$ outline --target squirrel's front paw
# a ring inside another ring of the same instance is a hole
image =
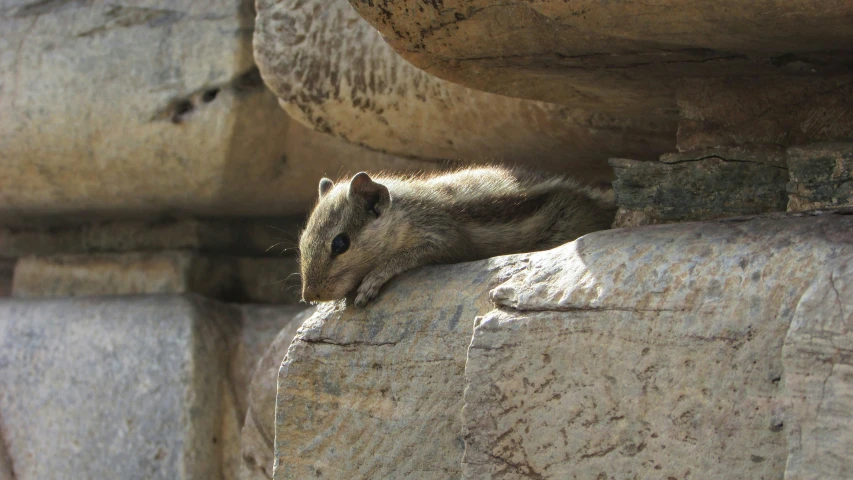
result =
[[[359,286],[356,297],[354,301],[354,305],[359,308],[366,306],[369,302],[377,297],[381,286],[381,283],[371,280],[370,276],[368,275]]]

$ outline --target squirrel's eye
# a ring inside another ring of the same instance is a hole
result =
[[[350,245],[350,241],[349,237],[346,233],[342,233],[333,238],[331,245],[331,249],[332,255],[339,255],[347,251]]]

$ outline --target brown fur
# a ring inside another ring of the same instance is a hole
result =
[[[467,261],[507,254],[548,249],[573,240],[587,233],[610,228],[616,210],[612,193],[584,187],[569,179],[526,170],[497,167],[480,167],[434,176],[410,177],[378,176],[372,179],[363,173],[333,184],[326,178],[320,182],[320,197],[300,238],[301,269],[304,301],[322,301],[342,298],[357,288],[355,306],[362,306],[377,296],[381,286],[395,275],[421,265]],[[349,250],[339,255],[332,255],[331,242],[339,233],[348,233],[350,240]]]

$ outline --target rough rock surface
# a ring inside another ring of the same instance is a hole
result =
[[[790,195],[788,210],[796,211],[843,206],[853,206],[853,143],[830,143],[828,144],[817,144],[804,147],[795,147],[788,149],[788,161],[791,177],[788,189]]]
[[[15,266],[11,294],[19,298],[174,293],[196,293],[227,301],[277,303],[295,303],[300,300],[298,265],[294,257],[268,258],[234,258],[199,255],[188,251],[162,251],[158,252],[142,252],[80,255],[30,256],[19,259]]]
[[[264,331],[262,335],[257,335],[258,331],[252,331],[258,340],[249,351],[254,353],[259,345],[269,345],[262,357],[253,364],[251,370],[244,370],[253,372],[251,382],[246,390],[248,406],[241,435],[241,463],[240,480],[268,480],[273,478],[276,394],[276,379],[282,362],[293,339],[302,323],[314,313],[315,308],[293,307],[292,313],[299,312],[283,327],[279,326],[277,333]],[[251,307],[253,318],[278,317],[281,313],[281,308],[265,308]],[[275,338],[270,345],[270,338]]]
[[[783,381],[782,346],[798,304],[816,275],[831,271],[836,262],[853,252],[853,217],[833,215],[690,224],[593,234],[561,249],[529,256],[527,268],[490,293],[498,308],[476,325],[466,367],[467,388],[464,420],[467,450],[463,464],[468,479],[502,475],[506,478],[669,478],[781,478],[788,455],[781,407],[786,394]]]
[[[228,361],[226,337],[236,326],[237,316],[198,299],[174,297],[129,297],[121,299],[102,299],[39,301],[4,300],[0,306],[0,421],[17,480],[57,478],[115,478],[188,479],[235,478],[220,461],[220,448],[234,439],[223,438],[223,418],[228,417]]]
[[[0,112],[0,223],[29,224],[34,217],[43,222],[68,222],[83,218],[143,216],[178,213],[249,215],[262,212],[266,215],[303,213],[314,200],[318,177],[369,168],[398,170],[428,168],[432,165],[382,155],[318,134],[291,120],[279,109],[275,96],[265,90],[252,56],[253,2],[249,0],[150,2],[137,3],[0,0]]]
[[[838,269],[853,256],[853,217],[844,212],[820,214],[772,214],[754,218],[597,232],[551,251],[417,270],[392,281],[375,304],[363,312],[325,303],[296,336],[280,372],[276,416],[276,478],[478,478],[780,478],[798,454],[805,466],[825,443],[836,453],[849,446],[849,375],[845,375],[850,339],[843,325],[820,313],[828,309],[833,277],[837,288],[847,288],[850,271]],[[818,392],[817,379],[806,378],[803,395],[786,389],[788,366],[793,360],[822,363],[833,338],[836,355],[821,371],[832,372],[832,389]],[[810,330],[824,330],[816,355],[791,331],[786,353],[801,348],[797,358],[782,352],[789,327],[807,311],[833,322],[802,327],[806,341]],[[822,470],[843,478],[849,455],[818,471],[812,464],[799,478],[819,478]],[[825,435],[821,427],[834,419],[841,424]],[[790,422],[785,407],[794,404],[798,421]],[[811,399],[822,398],[823,411]],[[800,438],[799,448],[788,439]],[[492,304],[484,298],[490,288]]]
[[[732,216],[755,214],[786,210],[788,199],[786,188],[789,178],[784,151],[758,152],[754,150],[724,149],[712,149],[694,152],[661,156],[661,162],[646,162],[624,159],[610,159],[617,179],[612,183],[619,208],[614,227],[624,227],[695,220],[709,220]]]
[[[288,351],[279,373],[275,415],[275,480],[316,478],[345,479],[410,478],[443,480],[460,477],[460,461],[464,447],[460,434],[465,360],[474,318],[490,309],[486,291],[502,274],[487,261],[415,270],[386,285],[374,305],[358,311],[333,303],[321,304],[317,314],[306,321]]]
[[[390,44],[406,59],[431,74],[473,88],[507,95],[654,119],[669,118],[675,113],[673,93],[679,78],[757,75],[767,77],[793,75],[818,76],[840,71],[849,73],[849,63],[853,55],[853,30],[850,26],[853,4],[846,2],[816,3],[809,0],[744,2],[736,0],[685,3],[680,1],[620,2],[545,0],[534,2],[519,0],[481,0],[397,1],[349,0],[355,9],[384,35]]]
[[[789,452],[785,479],[834,479],[853,478],[853,368],[853,275],[853,255],[829,264],[814,280],[797,305],[783,351],[783,362],[788,402],[786,406],[785,421]]]
[[[293,117],[314,128],[378,150],[426,158],[448,158],[466,161],[509,161],[547,169],[568,171],[589,181],[609,177],[606,162],[607,157],[620,156],[650,160],[674,146],[675,119],[658,120],[653,118],[631,119],[615,114],[510,98],[469,89],[434,77],[414,67],[399,57],[374,28],[360,17],[344,0],[259,0],[255,37],[255,55],[265,81],[281,100],[282,105]],[[433,3],[413,7],[431,10]],[[397,10],[396,6],[384,2],[386,8]]]

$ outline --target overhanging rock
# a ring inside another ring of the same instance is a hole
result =
[[[385,152],[422,158],[448,158],[471,162],[500,162],[519,163],[544,169],[568,171],[585,180],[596,180],[610,176],[605,162],[608,157],[619,156],[649,160],[674,147],[676,118],[630,118],[619,113],[520,99],[479,91],[437,78],[408,63],[344,0],[259,0],[254,43],[255,57],[265,81],[292,117],[316,129]]]
[[[372,306],[361,312],[328,303],[302,327],[281,366],[276,413],[276,480],[320,475],[324,478],[538,478],[542,479],[607,477],[780,478],[788,469],[793,478],[846,478],[853,467],[853,456],[839,452],[831,466],[818,466],[813,453],[826,444],[837,453],[850,444],[850,400],[849,333],[853,304],[843,293],[853,281],[846,263],[853,257],[853,217],[842,213],[780,214],[738,220],[658,226],[593,233],[555,250],[417,270],[392,281]],[[824,390],[807,376],[821,361],[833,387]],[[838,303],[836,320],[821,323],[824,297]],[[827,331],[820,350],[809,349],[807,331]],[[818,428],[826,422],[843,425],[832,429]]]
[[[774,3],[721,0],[712,4],[675,1],[635,2],[484,0],[395,1],[349,0],[350,4],[377,29],[404,58],[431,74],[469,87],[505,95],[627,114],[637,114],[639,118],[662,118],[675,112],[673,93],[680,78],[804,76],[805,81],[839,72],[848,74],[853,34],[849,20],[853,7],[849,2],[814,2],[802,0]],[[801,97],[787,97],[786,103],[797,104]],[[751,107],[756,99],[747,99]]]

